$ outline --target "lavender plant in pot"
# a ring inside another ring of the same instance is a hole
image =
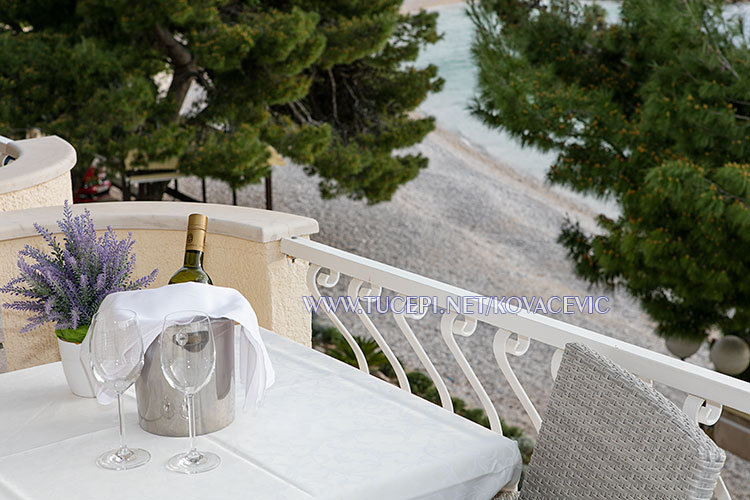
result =
[[[120,240],[110,226],[102,236],[97,236],[90,212],[85,209],[82,215],[74,216],[70,205],[66,202],[63,208],[63,217],[57,223],[63,238],[62,242],[58,241],[52,231],[37,224],[33,226],[46,243],[49,253],[28,244],[19,252],[18,267],[20,274],[0,288],[0,292],[9,294],[17,299],[2,305],[6,308],[29,313],[28,323],[21,329],[21,333],[29,332],[48,322],[53,322],[66,378],[71,391],[78,396],[93,397],[94,393],[84,366],[80,361],[80,344],[86,336],[92,318],[104,298],[111,293],[144,288],[155,280],[157,269],[139,279],[133,279],[135,256],[133,249],[135,242],[131,234]]]

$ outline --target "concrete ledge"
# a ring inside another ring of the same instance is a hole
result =
[[[41,137],[41,138],[13,141],[3,145],[4,150],[16,160],[7,165],[0,168],[0,194],[4,194],[25,189],[42,184],[68,173],[74,166],[77,158],[75,150],[69,143],[56,136]]]
[[[307,235],[317,233],[319,229],[317,221],[310,218],[279,212],[252,208],[213,204],[173,202],[110,202],[112,203],[78,204],[73,206],[74,214],[80,214],[86,207],[90,210],[96,229],[101,231],[109,226],[116,230],[140,229],[185,231],[189,213],[203,213],[209,218],[208,233],[229,236],[260,243],[277,241],[285,237]],[[55,222],[61,218],[62,206],[27,209],[0,213],[0,241],[35,236],[34,222],[48,228],[53,232],[60,232]]]

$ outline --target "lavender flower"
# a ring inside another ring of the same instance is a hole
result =
[[[143,288],[153,282],[157,273],[157,268],[146,276],[133,280],[132,276],[135,263],[135,253],[131,253],[135,241],[130,232],[126,239],[118,240],[112,228],[108,227],[104,235],[97,237],[90,212],[85,209],[83,214],[74,217],[70,206],[66,201],[63,211],[63,218],[57,222],[63,237],[63,243],[58,242],[52,232],[36,224],[35,228],[48,245],[51,254],[27,245],[19,252],[18,268],[21,274],[0,288],[0,292],[17,296],[18,300],[2,304],[4,308],[29,312],[28,323],[22,328],[21,333],[31,331],[46,322],[55,322],[58,329],[75,329],[82,325],[90,324],[92,317],[105,297],[110,293]]]

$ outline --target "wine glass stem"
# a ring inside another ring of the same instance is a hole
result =
[[[127,449],[125,442],[125,435],[123,418],[122,405],[122,396],[120,392],[117,392],[117,398],[119,421],[119,426],[120,448],[118,453],[122,455]]]
[[[188,394],[186,395],[188,410],[189,429],[190,443],[190,447],[189,458],[195,458],[198,454],[195,445],[195,416],[193,394]]]

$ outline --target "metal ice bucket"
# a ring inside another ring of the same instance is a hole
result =
[[[186,405],[184,395],[170,386],[162,373],[160,358],[160,348],[158,339],[151,344],[145,353],[143,370],[136,382],[136,393],[140,427],[156,435],[183,437],[189,434]],[[215,337],[216,359],[216,369],[208,384],[194,395],[196,430],[197,435],[213,432],[226,427],[234,420],[235,412],[234,353],[234,322],[226,319],[212,320],[211,325]]]

